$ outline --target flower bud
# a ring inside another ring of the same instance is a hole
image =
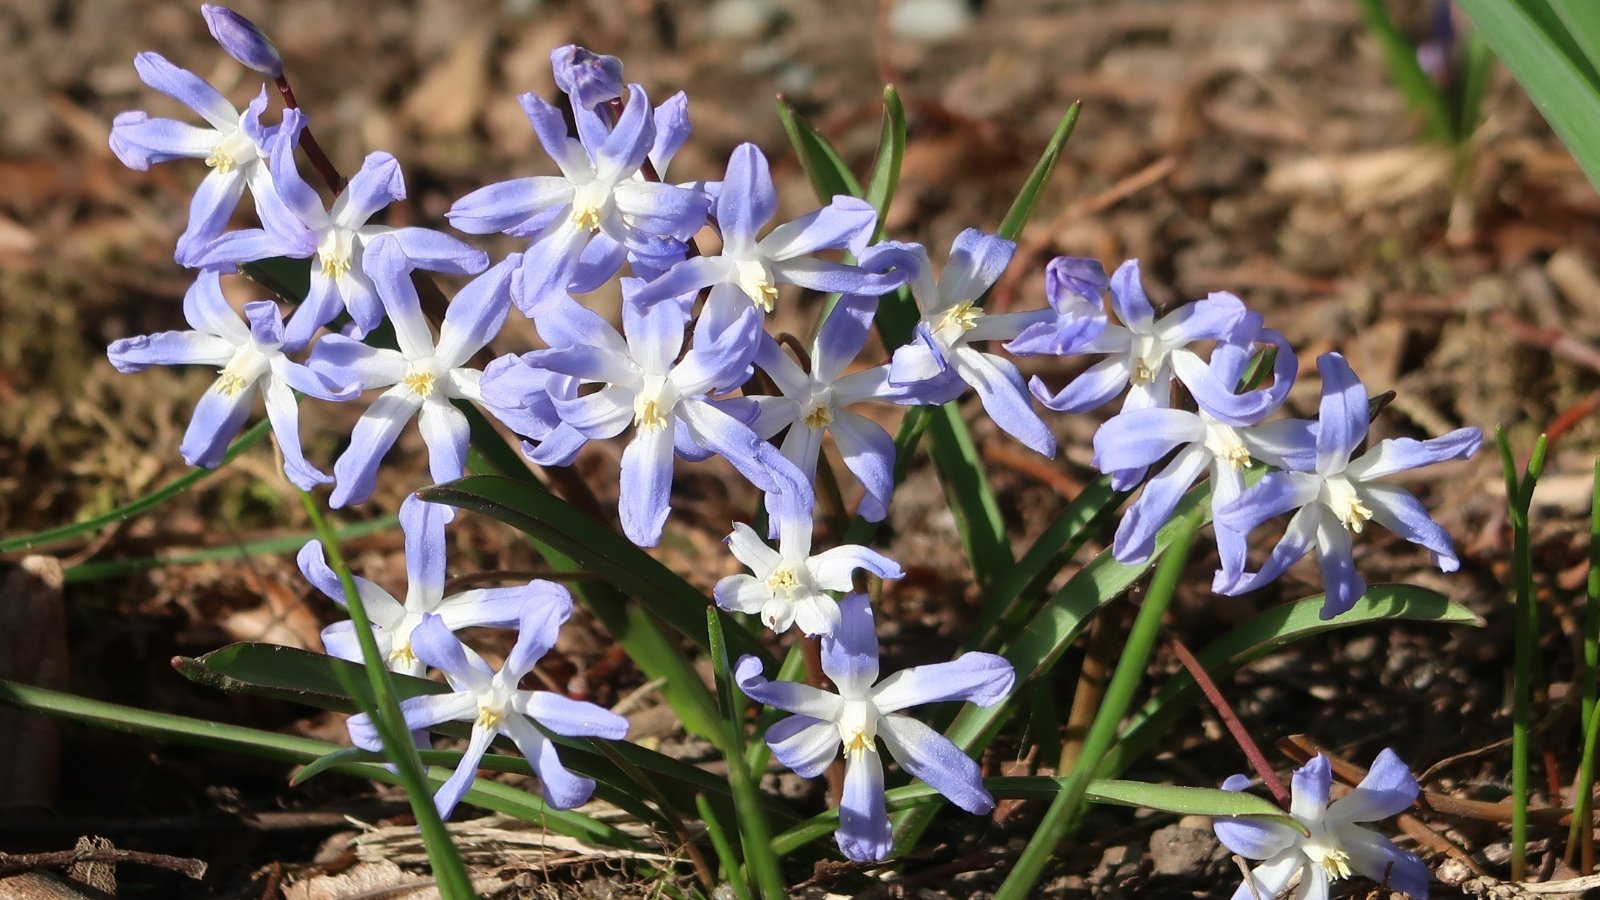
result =
[[[600,55],[576,45],[566,45],[552,51],[551,58],[555,82],[562,91],[568,94],[574,104],[591,110],[601,104],[622,97],[622,61],[616,57]]]
[[[213,37],[230,56],[247,67],[272,78],[282,77],[283,61],[278,50],[259,28],[249,20],[228,8],[211,4],[202,4],[201,12]]]

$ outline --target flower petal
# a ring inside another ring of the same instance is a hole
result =
[[[1368,480],[1380,478],[1402,471],[1445,461],[1466,459],[1476,453],[1482,441],[1482,430],[1475,427],[1465,427],[1426,441],[1403,438],[1385,440],[1346,467],[1345,472],[1351,479]]]
[[[754,701],[789,712],[832,723],[837,720],[842,703],[838,695],[802,683],[786,681],[770,681],[764,677],[762,664],[759,658],[747,654],[738,660],[734,669],[735,682],[743,693]]]
[[[544,736],[528,721],[511,716],[502,723],[504,729],[527,759],[540,779],[541,794],[546,803],[557,809],[572,809],[588,801],[595,788],[595,781],[571,772],[560,762],[555,742]]]
[[[1347,825],[1334,830],[1342,849],[1348,853],[1351,870],[1391,890],[1403,892],[1415,900],[1426,900],[1428,895],[1429,875],[1426,865],[1414,854],[1401,850],[1386,838],[1368,829]]]
[[[468,791],[476,775],[476,771],[496,734],[493,730],[474,725],[466,750],[452,775],[443,783],[434,796],[434,803],[441,819],[447,819]]]
[[[1332,823],[1370,822],[1401,814],[1409,809],[1415,803],[1419,790],[1416,780],[1407,766],[1391,748],[1385,748],[1378,755],[1369,771],[1356,788],[1330,805],[1327,816]]]
[[[370,497],[376,486],[377,470],[382,459],[392,446],[402,428],[417,412],[422,403],[409,388],[401,386],[391,389],[379,397],[362,415],[353,430],[350,443],[334,464],[335,487],[329,499],[330,507],[338,508],[351,503],[363,502]]]
[[[1336,353],[1325,353],[1316,361],[1323,380],[1317,431],[1317,472],[1327,475],[1343,472],[1349,460],[1349,456],[1366,436],[1369,424],[1368,395],[1365,388],[1343,357]]]
[[[435,484],[456,480],[465,474],[470,432],[470,427],[465,415],[448,402],[432,399],[422,403],[418,423],[420,432],[428,451],[430,474]]]
[[[648,547],[658,544],[670,507],[671,486],[673,479],[673,433],[668,428],[645,428],[639,430],[625,449],[621,461],[619,511],[624,533],[637,545]]]
[[[985,652],[966,652],[954,660],[904,669],[887,677],[872,690],[873,702],[879,711],[886,714],[922,704],[955,700],[965,700],[984,707],[992,706],[1005,698],[1014,686],[1015,674],[1012,665],[1003,657]]]
[[[766,158],[755,144],[745,143],[736,147],[730,156],[722,188],[715,205],[715,217],[723,235],[725,244],[724,255],[740,256],[755,245],[757,232],[772,218],[776,210],[777,198]]]
[[[983,787],[981,769],[974,760],[947,738],[922,722],[903,715],[885,715],[879,722],[878,737],[882,739],[892,757],[909,773],[927,783],[957,806],[970,813],[985,814],[994,808],[993,796]]]
[[[879,673],[878,645],[873,612],[866,594],[851,594],[840,602],[841,622],[833,634],[822,641],[822,668],[839,689],[840,696],[847,698],[867,697]]]
[[[840,820],[835,839],[844,855],[853,861],[864,862],[885,859],[892,847],[892,831],[886,808],[883,771],[879,754],[873,749],[864,749],[848,753],[845,777],[839,812]]]
[[[1016,242],[969,227],[956,236],[949,258],[940,279],[940,295],[949,304],[976,300],[1000,278],[1016,250]]]
[[[802,715],[795,715],[782,719],[766,730],[764,739],[779,762],[804,778],[814,778],[822,775],[838,754],[841,740],[838,728],[833,722]]]

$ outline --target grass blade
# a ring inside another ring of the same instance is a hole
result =
[[[165,567],[203,564],[209,562],[243,560],[257,556],[296,552],[306,543],[317,536],[313,533],[303,532],[170,555],[88,562],[65,569],[65,583],[73,584],[122,576],[133,572]],[[398,516],[385,516],[368,521],[356,523],[337,529],[334,534],[336,540],[347,541],[398,528]]]
[[[1502,460],[1513,540],[1512,567],[1515,583],[1514,661],[1512,735],[1512,836],[1511,881],[1521,881],[1525,877],[1530,770],[1531,705],[1534,657],[1537,651],[1538,631],[1536,600],[1534,593],[1529,514],[1533,490],[1542,471],[1548,444],[1544,435],[1539,436],[1525,471],[1519,478],[1508,437],[1503,427],[1496,430],[1496,441]]]
[[[1377,41],[1390,77],[1410,108],[1423,116],[1425,137],[1449,146],[1461,142],[1467,135],[1458,131],[1447,99],[1417,61],[1415,45],[1407,39],[1387,12],[1381,0],[1359,0],[1367,30]]]
[[[825,203],[836,195],[863,196],[863,192],[859,181],[845,164],[835,148],[802,117],[785,96],[777,97],[777,109],[780,120],[801,164],[818,197]]]
[[[1064,150],[1074,130],[1080,111],[1080,102],[1074,102],[1059,122],[1043,153],[1002,221],[998,231],[999,235],[1009,240],[1016,240],[1031,217],[1036,207],[1040,196]]]

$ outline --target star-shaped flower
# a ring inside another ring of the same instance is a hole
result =
[[[1331,769],[1328,760],[1319,754],[1293,774],[1290,813],[1300,828],[1276,822],[1247,819],[1216,819],[1213,826],[1218,838],[1230,851],[1251,859],[1264,860],[1235,891],[1231,900],[1253,900],[1257,898],[1287,898],[1291,900],[1328,900],[1331,882],[1358,874],[1419,900],[1428,898],[1428,870],[1419,858],[1394,846],[1388,839],[1359,824],[1397,815],[1412,806],[1418,792],[1417,782],[1393,750],[1384,749],[1366,776],[1352,792],[1330,803]],[[1234,775],[1222,784],[1225,790],[1243,790],[1251,781],[1246,775]],[[1297,875],[1299,884],[1288,893]]]
[[[735,557],[753,572],[725,577],[715,585],[714,598],[721,609],[759,615],[763,623],[780,635],[796,623],[808,637],[831,635],[840,624],[839,603],[827,592],[849,592],[852,588],[852,573],[859,568],[885,579],[901,578],[904,574],[898,564],[878,553],[860,545],[842,545],[812,556],[812,522],[809,517],[783,516],[778,519],[779,549],[771,549],[747,524],[735,523],[733,532],[725,539]]]
[[[853,861],[883,860],[893,843],[884,792],[883,765],[876,745],[879,738],[903,769],[931,785],[960,808],[979,815],[993,809],[993,798],[982,785],[980,767],[949,740],[925,724],[899,712],[907,707],[947,700],[967,700],[985,707],[1001,701],[1013,686],[1014,670],[1002,656],[972,651],[952,661],[906,669],[878,682],[879,660],[872,612],[866,596],[857,593],[840,602],[841,620],[833,635],[822,640],[822,669],[838,688],[837,694],[801,683],[768,681],[762,674],[761,660],[749,655],[739,659],[734,676],[741,690],[755,701],[797,714],[770,727],[764,737],[778,760],[806,778],[821,776],[843,745],[847,765],[836,840],[842,852]]]

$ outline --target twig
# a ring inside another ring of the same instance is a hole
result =
[[[1238,717],[1204,668],[1178,637],[1172,637],[1169,643],[1183,665],[1224,723],[1229,732],[1269,791],[1282,808],[1288,809],[1290,804],[1290,794]]]
[[[203,878],[208,866],[204,860],[113,848],[86,848],[72,850],[23,854],[0,853],[0,875],[45,868],[64,867],[86,862],[129,863],[152,866],[178,872],[196,880]]]
[[[299,145],[306,153],[313,166],[335,196],[342,193],[346,182],[320,146],[311,131],[310,124],[305,124],[299,138]],[[279,75],[274,81],[287,108],[299,110],[299,106],[289,82],[285,76]]]

